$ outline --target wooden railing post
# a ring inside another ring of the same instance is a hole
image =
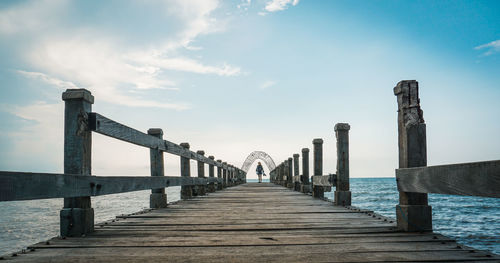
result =
[[[294,176],[294,190],[296,191],[300,191],[300,181],[295,181],[295,178],[298,178],[299,176],[299,154],[293,154],[293,160]]]
[[[88,126],[88,115],[92,110],[92,105],[94,102],[94,98],[88,90],[82,89],[68,89],[62,94],[62,98],[65,103],[64,132],[64,173],[76,175],[91,175],[91,147],[92,143],[91,136],[91,132]],[[84,197],[64,198],[64,206],[60,213],[60,233],[62,237],[71,236],[79,236],[94,231],[94,212],[91,206],[91,199],[89,195]]]
[[[190,159],[186,157],[182,156],[180,158],[180,164],[181,176],[186,177],[190,177],[191,175],[190,163]],[[182,186],[181,187],[181,199],[189,199],[193,197],[193,187],[189,185],[184,185]],[[190,147],[189,143],[185,142],[187,143],[182,143],[179,145],[185,149],[189,149]]]
[[[321,176],[323,173],[323,149],[322,151],[323,140],[319,138],[313,140],[313,145],[314,171],[313,175],[316,176]],[[314,183],[313,186],[313,197],[319,198],[323,198],[324,196],[324,188],[321,186],[314,186]]]
[[[287,188],[291,188],[292,189],[294,188],[293,179],[293,162],[292,164],[293,159],[290,157],[289,157],[286,162],[287,164]]]
[[[156,149],[150,148],[150,168],[151,176],[164,176],[164,164],[163,151]],[[165,192],[165,188],[160,188],[158,189],[151,189],[152,192],[150,196],[150,208],[167,208],[167,196]],[[163,133],[162,129],[156,128],[151,128],[146,132],[150,135],[163,139]]]
[[[234,180],[233,182],[234,174],[234,169],[232,165],[227,165],[229,166],[228,171],[229,171],[228,180],[228,185],[230,186],[234,186]]]
[[[287,187],[286,186],[286,174],[287,170],[285,166],[285,162],[282,162],[280,166],[281,170],[281,182],[280,180],[281,186]]]
[[[334,128],[336,134],[337,144],[337,178],[335,195],[334,200],[335,205],[350,206],[351,204],[351,195],[349,181],[349,135],[350,125],[346,123],[337,123]]]
[[[222,167],[218,166],[217,167],[217,178],[222,179]],[[222,182],[218,182],[217,185],[217,190],[222,190],[223,188],[223,184]],[[222,160],[219,159],[219,160],[216,161],[221,165],[222,165]]]
[[[399,159],[399,168],[405,168],[427,166],[426,143],[426,126],[423,117],[423,113],[420,107],[420,101],[418,91],[418,82],[414,80],[405,80],[399,82],[394,89],[394,93],[397,97],[398,107],[398,137]],[[428,195],[424,193],[399,192],[399,203],[396,207],[397,225],[399,230],[408,231],[432,231],[432,210],[428,203]]]
[[[279,184],[281,174],[280,173],[280,169],[279,164],[278,164],[275,169],[274,184],[278,184],[277,185]]]
[[[223,169],[223,188],[227,188],[228,186],[227,181],[228,183],[227,179],[228,173],[227,166],[227,162],[224,162],[222,163],[224,168]]]
[[[197,163],[197,177],[200,178],[205,178],[205,169],[204,164],[203,162],[198,160]],[[197,196],[202,196],[206,194],[206,189],[207,185],[205,184],[197,184],[195,188],[197,190],[195,191]],[[204,156],[205,152],[202,150],[198,150],[196,153],[200,155]]]
[[[311,189],[309,181],[309,149],[307,148],[303,148],[302,151],[302,170],[301,183],[301,187],[300,191],[303,193],[308,193],[312,190]]]
[[[214,172],[214,166],[213,164],[209,164],[209,176],[210,178],[214,178],[215,177]],[[211,182],[208,186],[208,192],[212,193],[216,191],[215,184],[216,183]],[[215,158],[214,156],[209,156],[208,158],[212,160],[216,159]]]

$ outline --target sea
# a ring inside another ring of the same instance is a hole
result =
[[[429,200],[433,213],[433,225],[434,231],[456,239],[460,243],[481,250],[487,250],[500,255],[500,199],[490,198],[454,196],[449,195],[429,194]],[[63,199],[49,199],[43,200],[0,202],[0,255],[19,251],[35,243],[47,240],[59,234],[59,212],[63,204]],[[395,207],[398,202],[398,193],[395,178],[351,178],[352,205],[361,208],[373,210],[383,216],[395,218]],[[150,191],[138,191],[127,193],[92,197],[92,205],[94,209],[96,223],[114,219],[117,215],[133,213],[148,208]],[[179,201],[180,196],[180,187],[170,187],[166,189],[169,202]],[[325,193],[326,198],[333,199],[333,192]],[[257,181],[251,179],[247,181]]]

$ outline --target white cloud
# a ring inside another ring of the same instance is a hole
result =
[[[265,7],[263,8],[268,12],[272,12],[281,11],[287,9],[290,4],[293,6],[296,6],[299,2],[299,0],[273,0],[268,2],[267,2]]]
[[[478,46],[473,49],[477,50],[481,50],[485,49],[486,51],[483,55],[487,56],[500,52],[500,40],[496,40],[489,43]]]
[[[260,89],[266,89],[270,87],[275,85],[276,83],[275,81],[269,80],[267,81],[265,81],[262,85],[261,83]]]
[[[188,1],[182,0],[172,0],[163,2],[168,15],[175,16],[181,20],[183,24],[183,28],[177,35],[177,37],[174,41],[170,41],[164,46],[165,52],[180,47],[184,47],[188,49],[198,49],[201,47],[191,47],[190,45],[199,35],[212,33],[222,31],[223,29],[223,24],[219,23],[215,18],[211,17],[211,13],[219,6],[219,0],[192,0]]]
[[[74,83],[55,78],[39,72],[30,72],[21,70],[17,70],[16,72],[26,77],[35,79],[39,79],[49,84],[57,87],[63,89],[74,89],[78,88]]]
[[[225,63],[221,66],[210,66],[204,65],[198,61],[193,59],[182,57],[167,57],[155,55],[141,54],[128,55],[128,58],[137,63],[145,64],[156,67],[160,69],[182,71],[203,74],[215,74],[221,76],[234,76],[240,74],[241,72],[240,68],[238,67],[231,66]]]
[[[0,35],[24,34],[28,40],[20,51],[23,57],[34,72],[19,69],[18,73],[26,77],[37,79],[60,88],[84,87],[92,91],[99,100],[111,103],[136,107],[156,107],[180,110],[189,108],[188,103],[177,103],[158,100],[153,101],[138,97],[147,94],[143,91],[154,89],[171,90],[179,90],[175,82],[167,74],[172,71],[180,71],[198,74],[212,74],[220,76],[234,76],[240,74],[241,70],[222,61],[217,65],[208,65],[201,62],[199,58],[191,58],[186,55],[181,56],[177,53],[182,50],[197,51],[203,48],[191,45],[198,36],[224,30],[224,24],[216,20],[212,14],[219,6],[218,0],[170,0],[162,2],[154,2],[150,7],[160,9],[167,17],[176,19],[172,34],[168,34],[147,44],[134,46],[123,42],[123,36],[111,34],[97,27],[75,26],[67,26],[63,18],[71,2],[57,0],[55,1],[29,1],[24,4],[0,11]],[[141,6],[148,6],[146,2],[141,2]]]

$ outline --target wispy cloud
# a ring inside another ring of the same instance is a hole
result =
[[[496,40],[476,47],[473,49],[478,50],[486,50],[486,52],[482,54],[486,56],[487,56],[500,52],[500,40]]]
[[[198,56],[190,58],[188,54],[179,55],[185,51],[198,51],[203,48],[192,45],[196,38],[202,35],[224,30],[224,24],[216,20],[212,14],[219,6],[218,0],[167,0],[148,7],[160,10],[167,18],[175,20],[175,26],[171,29],[173,34],[165,34],[141,45],[124,43],[123,35],[112,34],[98,27],[86,26],[66,26],[64,15],[71,9],[71,2],[63,0],[53,1],[30,1],[0,11],[0,36],[22,35],[28,39],[27,44],[20,49],[23,57],[31,71],[20,70],[16,72],[26,77],[36,79],[60,88],[70,88],[83,87],[92,91],[100,100],[115,104],[137,107],[156,107],[179,110],[190,108],[189,103],[162,102],[157,97],[153,100],[143,99],[140,95],[146,95],[145,91],[153,89],[162,90],[180,90],[176,82],[170,76],[175,71],[189,72],[195,74],[211,74],[219,76],[237,76],[242,70],[223,61],[213,65],[204,64]],[[148,6],[146,2],[140,6]],[[42,28],[49,29],[42,32]]]
[[[21,70],[17,70],[16,72],[23,76],[28,77],[26,78],[38,79],[43,81],[49,84],[57,87],[63,89],[74,89],[78,88],[74,83],[67,81],[66,81],[49,76],[43,73],[37,72],[30,72]]]
[[[288,8],[290,5],[295,6],[299,3],[299,0],[272,0],[268,2],[267,2],[265,7],[264,8],[265,11],[269,12],[273,12],[282,11]],[[258,14],[263,15],[268,14],[265,12],[261,12]]]
[[[259,88],[263,90],[271,87],[275,85],[276,83],[275,81],[269,80],[267,81],[266,81],[259,86]]]

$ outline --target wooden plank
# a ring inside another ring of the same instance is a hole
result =
[[[297,245],[281,246],[277,245],[261,246],[234,246],[205,248],[201,247],[138,247],[132,248],[128,247],[80,248],[67,248],[37,249],[36,251],[20,255],[16,258],[10,259],[25,262],[465,262],[469,261],[498,262],[499,257],[483,252],[470,253],[469,250],[454,249],[444,243],[442,250],[425,250],[395,249],[391,252],[389,246],[393,244],[380,244],[381,249],[364,249],[359,251],[335,244],[327,245]],[[363,247],[360,245],[354,248]]]
[[[171,176],[157,177],[139,177],[117,176],[87,176],[60,174],[38,173],[14,172],[0,171],[0,201],[30,200],[37,199],[60,198],[87,196],[95,196],[127,192],[144,190],[171,186],[207,184],[211,182],[222,182],[219,178],[172,177]]]
[[[337,244],[336,249],[348,250],[355,251],[375,249],[383,249],[387,251],[410,250],[456,250],[456,243],[451,239],[432,239],[432,236],[415,236],[409,237],[403,236],[385,237],[368,235],[368,236],[353,238],[348,237],[310,236],[288,236],[262,235],[258,236],[254,235],[245,235],[235,236],[221,240],[221,238],[216,236],[196,236],[192,237],[178,236],[138,236],[125,237],[95,236],[91,234],[85,238],[68,238],[65,240],[58,238],[51,239],[50,243],[42,242],[29,247],[40,248],[66,248],[89,247],[108,247],[112,246],[129,247],[196,247],[256,246],[262,246],[269,245],[273,246],[282,245],[320,245]],[[384,246],[379,245],[383,242]],[[441,244],[443,242],[448,244]]]
[[[117,122],[103,116],[97,113],[89,113],[89,127],[92,131],[117,139],[137,145],[153,149],[157,149],[176,155],[199,161],[216,166],[220,166],[223,165],[219,163],[195,152],[185,149],[179,145],[166,140],[160,139]]]
[[[399,169],[396,170],[396,174],[398,190],[406,192],[429,193],[474,196],[495,197],[500,198],[500,160],[493,161],[466,163],[422,167]]]

